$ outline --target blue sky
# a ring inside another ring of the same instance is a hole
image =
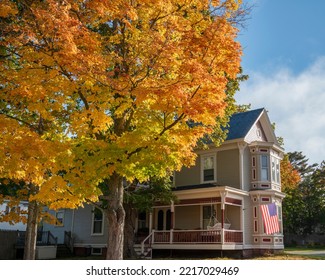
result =
[[[247,0],[245,1],[255,5],[249,19],[246,23],[246,28],[242,29],[238,38],[243,48],[242,66],[245,74],[249,75],[249,80],[241,85],[241,89],[236,98],[239,104],[252,104],[252,109],[264,107],[268,110],[271,121],[276,123],[276,135],[284,138],[286,152],[301,151],[310,159],[310,163],[319,163],[325,159],[325,18],[325,0]]]

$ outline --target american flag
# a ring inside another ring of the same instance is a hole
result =
[[[271,234],[275,233],[280,232],[278,217],[277,212],[277,208],[275,203],[271,203],[273,204],[267,204],[259,206],[261,207],[261,208],[263,220],[264,222],[264,226],[266,234]]]

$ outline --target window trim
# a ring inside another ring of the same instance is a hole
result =
[[[216,169],[217,171],[217,165],[216,154],[214,153],[212,154],[207,154],[201,155],[201,169],[200,167],[201,175],[201,182],[202,184],[206,183],[210,183],[218,181],[217,180],[217,174]],[[213,158],[213,176],[214,176],[213,180],[205,181],[204,178],[204,162],[206,158],[208,158],[211,157]]]

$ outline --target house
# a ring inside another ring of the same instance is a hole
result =
[[[208,250],[212,252],[239,252],[243,255],[279,250],[283,250],[282,200],[285,196],[281,191],[280,168],[280,162],[283,156],[283,151],[278,142],[266,111],[264,108],[235,114],[231,117],[229,131],[227,138],[221,146],[217,147],[210,145],[209,149],[197,150],[198,156],[195,165],[175,173],[173,193],[177,196],[177,200],[167,205],[157,205],[153,208],[151,213],[139,213],[137,228],[138,232],[147,232],[147,236],[142,240],[141,249],[143,254],[160,250]],[[94,208],[89,204],[75,210],[64,209],[54,213],[60,222],[56,225],[43,225],[43,230],[50,230],[58,239],[58,243],[69,243],[77,254],[102,254],[105,249],[107,237],[105,232],[106,222],[101,211]],[[276,229],[270,232],[261,205],[274,208],[269,216],[275,217]]]
[[[58,223],[54,224],[43,223],[42,226],[43,231],[49,231],[53,236],[57,237],[57,244],[65,244],[76,255],[84,256],[89,255],[104,255],[105,253],[107,241],[107,232],[104,231],[107,227],[107,222],[102,211],[89,204],[85,204],[84,206],[77,209],[61,209],[57,211],[50,210],[49,213],[56,217]]]
[[[283,156],[283,151],[278,142],[266,111],[264,108],[235,114],[231,117],[228,136],[225,142],[219,147],[211,146],[206,150],[196,150],[198,156],[195,165],[189,168],[184,168],[174,176],[174,192],[179,200],[168,205],[157,205],[150,214],[148,223],[150,230],[150,234],[144,245],[148,242],[153,250],[207,250],[238,251],[245,255],[258,254],[268,251],[283,250],[282,200],[285,196],[281,191],[280,168],[280,162]],[[262,205],[275,208],[276,226],[275,232],[270,234],[262,211]]]

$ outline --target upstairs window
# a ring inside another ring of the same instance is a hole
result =
[[[280,160],[278,158],[272,157],[272,181],[279,184],[280,182]]]
[[[216,159],[215,155],[211,155],[207,156],[204,156],[202,159],[202,172],[203,182],[211,182],[215,181],[215,163]]]
[[[267,155],[261,155],[261,181],[268,181],[269,179],[269,156]]]

